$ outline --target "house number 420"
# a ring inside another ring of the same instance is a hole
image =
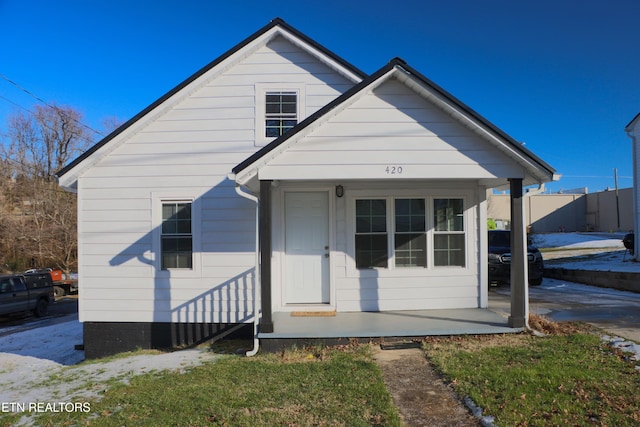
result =
[[[402,166],[387,166],[385,169],[386,174],[391,175],[393,175],[402,174],[403,170]]]

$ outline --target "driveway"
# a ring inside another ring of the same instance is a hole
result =
[[[0,316],[0,337],[37,328],[58,324],[78,319],[78,302],[77,295],[64,297],[59,299],[54,303],[50,305],[47,315],[39,318],[30,313]]]
[[[553,279],[545,278],[541,286],[529,288],[530,313],[542,315],[554,321],[580,321],[589,323],[601,328],[615,335],[635,341],[640,343],[640,294],[579,284]],[[508,315],[510,311],[510,291],[509,287],[490,288],[489,297],[489,308],[502,314]]]

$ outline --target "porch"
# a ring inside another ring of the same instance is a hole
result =
[[[339,312],[332,316],[323,315],[315,316],[295,316],[287,312],[273,312],[274,331],[269,333],[262,332],[257,336],[262,340],[299,340],[308,341],[312,339],[324,340],[338,338],[371,338],[394,337],[421,337],[437,335],[495,334],[522,332],[523,328],[509,327],[507,318],[489,309],[471,308],[465,309],[422,310],[371,312]]]

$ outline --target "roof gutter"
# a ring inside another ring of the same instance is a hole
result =
[[[246,357],[251,357],[257,354],[259,350],[258,328],[259,324],[260,304],[260,269],[259,246],[259,200],[257,196],[251,193],[242,190],[241,186],[236,181],[235,186],[235,190],[237,194],[246,199],[250,200],[256,204],[255,215],[255,258],[254,281],[254,299],[253,340],[253,348],[245,353]],[[235,174],[230,174],[228,178],[235,182]]]

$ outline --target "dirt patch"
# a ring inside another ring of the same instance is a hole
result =
[[[481,425],[478,419],[473,417],[465,405],[461,402],[453,391],[434,370],[426,359],[423,351],[417,345],[409,345],[383,346],[384,350],[376,345],[374,352],[374,358],[382,370],[384,381],[404,421],[406,426],[453,427],[468,427]]]

